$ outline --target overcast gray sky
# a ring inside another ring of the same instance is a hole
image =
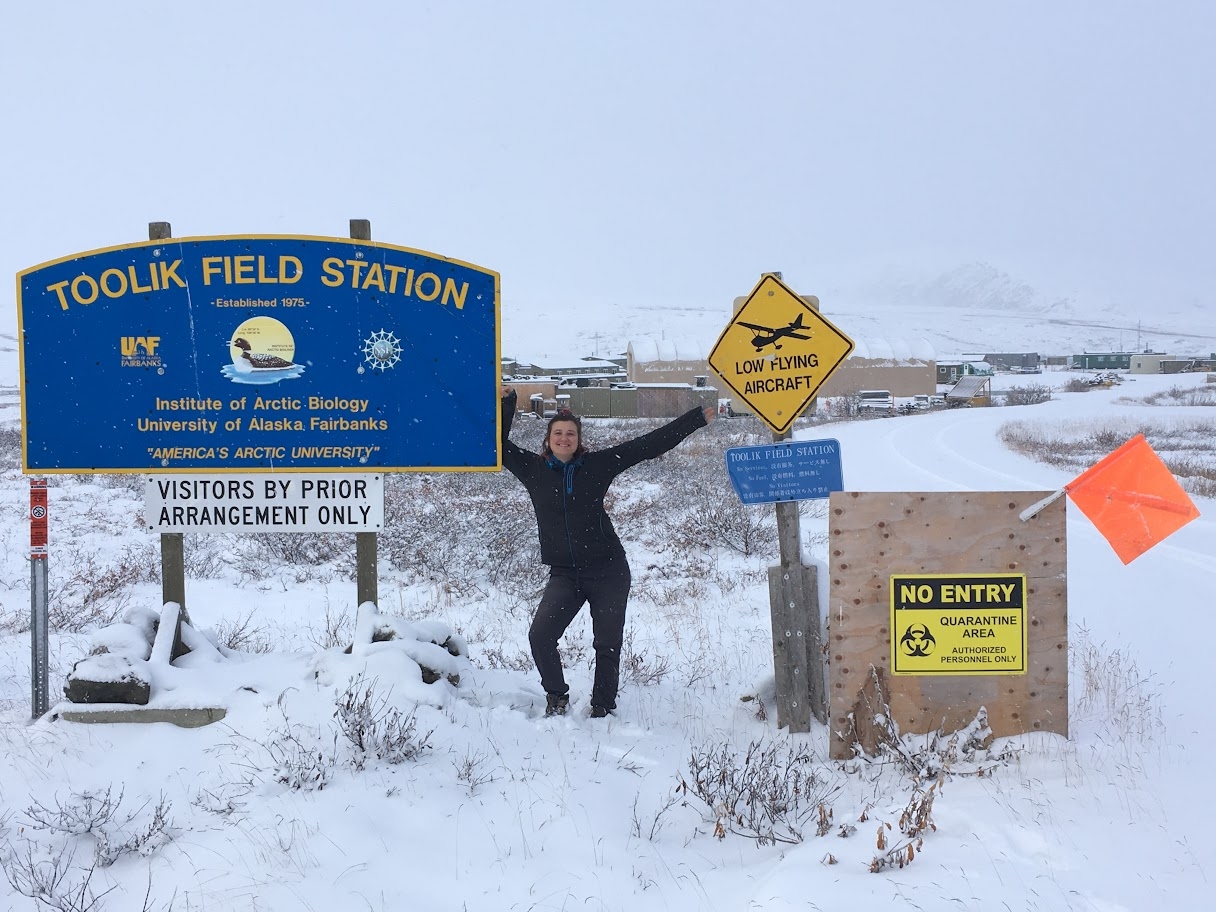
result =
[[[1112,295],[1197,293],[1214,285],[1212,213],[1216,210],[1212,102],[1216,71],[1216,4],[1205,2],[974,3],[702,2],[247,2],[110,3],[24,3],[0,11],[0,115],[7,131],[0,199],[0,263],[7,274],[65,254],[144,239],[148,220],[171,220],[177,236],[252,233],[345,235],[349,217],[370,218],[376,239],[463,259],[501,272],[505,316],[538,304],[648,300],[701,305],[748,292],[762,270],[780,269],[803,291],[873,264],[913,262],[936,268],[980,259],[1066,294],[1078,288]],[[16,325],[10,305],[0,328]]]

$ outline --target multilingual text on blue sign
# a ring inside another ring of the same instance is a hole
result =
[[[832,439],[804,440],[726,449],[725,459],[729,477],[738,496],[745,505],[829,497],[831,492],[843,490],[842,469],[839,441]]]

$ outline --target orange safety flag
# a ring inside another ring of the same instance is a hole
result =
[[[1138,434],[1065,486],[1068,495],[1108,541],[1125,565],[1200,515],[1199,511],[1142,434]]]

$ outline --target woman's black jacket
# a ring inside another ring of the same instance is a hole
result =
[[[626,469],[667,452],[707,422],[701,408],[695,408],[650,433],[602,451],[584,452],[565,465],[555,458],[525,451],[507,438],[516,410],[516,394],[512,392],[502,399],[501,441],[503,465],[525,485],[534,507],[537,521],[542,563],[557,567],[592,568],[626,555],[604,505],[604,498],[613,480]]]

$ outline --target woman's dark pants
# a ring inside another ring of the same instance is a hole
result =
[[[591,704],[610,710],[615,709],[619,680],[619,668],[627,602],[631,584],[631,575],[627,562],[621,560],[592,569],[553,567],[545,590],[530,627],[529,638],[533,656],[545,691],[552,694],[567,694],[569,690],[565,680],[558,648],[558,641],[577,615],[584,603],[589,603],[593,630],[593,645],[596,657]]]

